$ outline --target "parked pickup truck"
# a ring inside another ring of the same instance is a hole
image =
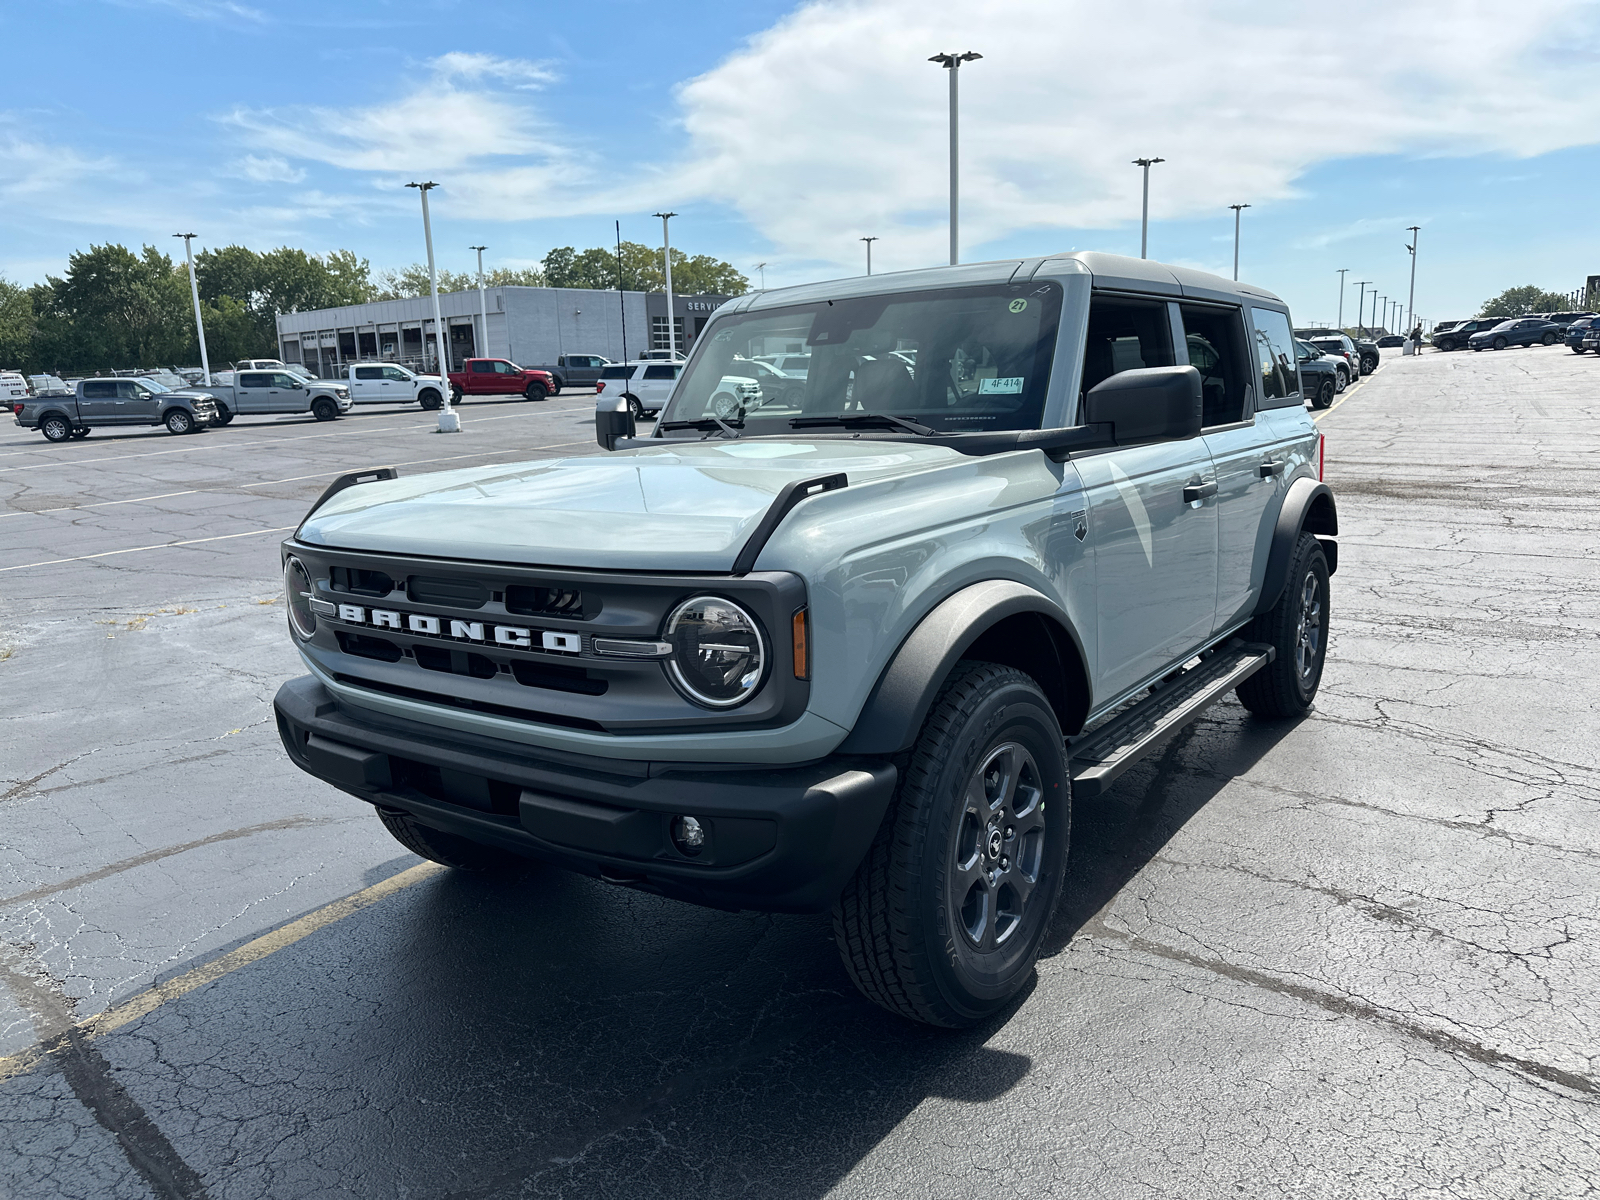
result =
[[[1319,435],[1306,406],[1287,306],[1270,292],[1191,269],[1091,252],[822,282],[736,298],[711,317],[649,437],[635,437],[629,402],[607,389],[595,414],[603,454],[472,467],[401,479],[388,467],[337,479],[282,547],[290,635],[308,672],[278,690],[275,717],[288,756],[304,770],[365,801],[406,849],[459,870],[521,872],[538,863],[723,909],[830,912],[844,966],[867,998],[907,1018],[952,1028],[990,1019],[1025,989],[1068,873],[1072,809],[1230,694],[1257,719],[1301,719],[1322,680],[1337,550],[1335,497],[1319,477]],[[730,393],[724,382],[773,342],[811,348],[803,391]],[[1156,771],[1127,795],[1152,811]]]
[[[531,369],[544,371],[551,376],[551,395],[558,395],[565,386],[593,386],[601,377],[601,370],[613,361],[599,355],[583,354],[559,355],[554,364],[539,366]]]
[[[309,379],[286,369],[257,371],[235,370],[232,384],[216,384],[185,389],[188,394],[204,394],[214,397],[217,408],[217,424],[228,425],[237,414],[309,413],[319,421],[330,421],[349,411],[352,405],[350,389],[343,382]]]
[[[438,375],[419,375],[402,366],[392,363],[378,364],[356,364],[347,368],[347,382],[352,400],[356,404],[379,403],[418,403],[423,409],[432,410],[441,407],[445,386]]]
[[[50,442],[87,437],[92,429],[117,426],[165,426],[171,434],[185,434],[199,431],[219,422],[219,407],[209,394],[171,390],[158,383],[146,379],[104,378],[79,380],[70,394],[28,397],[11,405],[17,426],[39,429]]]
[[[447,377],[451,387],[453,401],[458,402],[466,395],[498,395],[521,394],[530,400],[544,400],[554,391],[554,380],[546,370],[534,368],[524,368],[506,359],[474,358],[464,360],[462,372],[449,372]]]

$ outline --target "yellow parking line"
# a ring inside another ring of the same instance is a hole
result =
[[[380,883],[332,903],[198,967],[154,987],[75,1025],[76,1032],[87,1039],[99,1038],[145,1016],[167,1002],[180,997],[300,941],[311,934],[415,884],[423,882],[444,869],[437,864],[424,861]],[[0,1081],[29,1071],[67,1043],[67,1035],[0,1059]]]

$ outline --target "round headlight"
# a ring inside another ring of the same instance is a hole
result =
[[[289,620],[296,632],[303,638],[309,639],[315,631],[316,621],[311,605],[312,582],[304,566],[297,558],[291,557],[285,561],[284,578]]]
[[[667,664],[672,680],[689,699],[710,708],[731,708],[749,699],[760,686],[768,658],[764,637],[754,619],[738,605],[719,596],[697,596],[678,605],[667,619],[665,637],[674,650]]]

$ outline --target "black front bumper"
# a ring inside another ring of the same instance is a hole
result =
[[[793,912],[827,910],[864,856],[886,813],[897,779],[896,767],[885,760],[838,756],[798,767],[645,762],[563,754],[339,707],[330,692],[308,675],[283,684],[274,700],[278,727],[287,752],[300,768],[376,806],[405,811],[427,826],[619,883],[717,907]],[[692,859],[675,848],[668,830],[675,815],[694,816],[708,831],[704,848]]]

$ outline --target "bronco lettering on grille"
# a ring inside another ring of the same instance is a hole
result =
[[[400,631],[448,640],[488,643],[515,649],[538,649],[559,654],[580,655],[582,650],[582,637],[576,633],[497,624],[481,621],[468,621],[422,613],[408,613],[341,603],[337,608],[338,619],[347,624]]]

